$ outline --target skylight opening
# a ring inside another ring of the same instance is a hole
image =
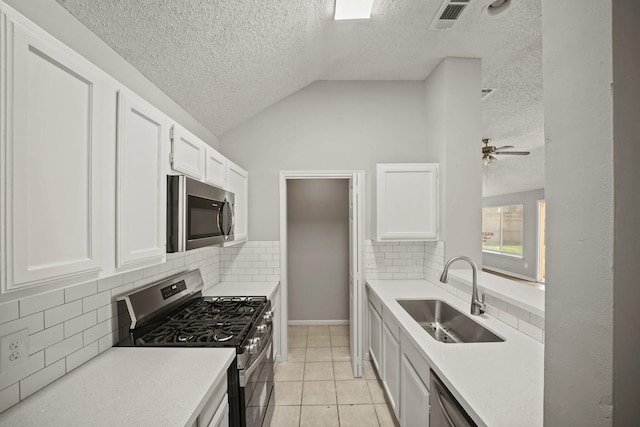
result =
[[[373,3],[374,0],[336,0],[334,20],[347,20],[370,19]]]

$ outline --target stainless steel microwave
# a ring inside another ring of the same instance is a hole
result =
[[[234,240],[234,194],[184,176],[168,176],[167,189],[167,253],[179,252],[218,244]]]

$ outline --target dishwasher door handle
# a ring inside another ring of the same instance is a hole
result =
[[[444,415],[445,419],[450,427],[455,427],[455,425],[451,417],[447,411],[443,402],[442,401],[442,390],[439,385],[437,381],[435,381],[432,383],[435,387],[435,394],[436,400],[440,408],[443,415]]]

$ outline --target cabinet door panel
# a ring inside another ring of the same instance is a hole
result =
[[[97,192],[99,172],[99,161],[96,148],[100,142],[98,129],[101,76],[88,62],[56,42],[42,39],[5,15],[4,29],[7,41],[5,82],[7,89],[3,95],[6,107],[5,116],[7,135],[4,151],[6,194],[7,279],[3,290],[5,291],[99,271],[99,217]]]
[[[195,179],[200,180],[204,179],[205,175],[205,166],[206,144],[190,132],[178,125],[174,125],[173,129],[172,150],[172,168],[177,171],[185,174]]]
[[[166,234],[166,180],[163,157],[165,142],[168,137],[165,117],[151,106],[121,91],[118,95],[119,110],[118,121],[118,215],[117,219],[118,247],[118,267],[156,259],[161,262],[165,254]]]
[[[228,190],[234,193],[235,197],[234,214],[235,214],[234,243],[239,243],[248,239],[248,173],[237,165],[230,161],[227,161],[227,186]]]
[[[382,323],[381,317],[377,312],[372,304],[369,302],[369,327],[370,357],[380,377],[382,377],[381,369],[382,367],[380,356],[381,357]]]
[[[227,188],[227,159],[214,149],[208,146],[206,148],[206,165],[205,170],[206,174],[205,181],[209,184],[225,189]]]
[[[377,164],[377,240],[401,241],[406,240],[437,240],[438,236],[438,164]]]
[[[382,381],[391,405],[398,419],[400,416],[399,395],[400,383],[400,345],[387,325],[383,321],[382,334]]]
[[[408,359],[403,354],[401,369],[401,390],[400,394],[401,400],[401,427],[429,427],[429,392],[419,376]]]

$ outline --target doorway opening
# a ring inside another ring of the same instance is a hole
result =
[[[281,317],[278,361],[287,361],[289,350],[289,325],[319,325],[348,326],[349,337],[348,341],[349,355],[354,377],[362,376],[364,287],[363,278],[364,230],[363,171],[281,171],[280,176],[280,254],[281,264],[280,297]]]

